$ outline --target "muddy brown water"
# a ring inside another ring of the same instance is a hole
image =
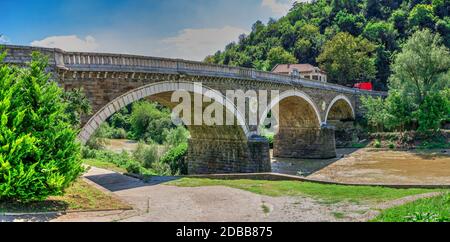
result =
[[[362,149],[351,154],[328,165],[308,176],[308,178],[329,181],[348,183],[392,184],[450,185],[450,156],[448,151],[437,151],[433,152],[427,151],[401,151]]]

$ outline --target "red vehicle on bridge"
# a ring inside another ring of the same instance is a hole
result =
[[[361,82],[363,83],[358,83],[354,85],[354,89],[355,88],[362,90],[372,91],[373,90],[373,86],[371,82]]]

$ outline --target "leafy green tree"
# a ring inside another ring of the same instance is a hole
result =
[[[372,81],[374,78],[376,73],[375,60],[373,53],[375,50],[375,45],[363,38],[357,38],[347,33],[339,33],[331,40],[325,43],[323,51],[318,57],[317,62],[320,63],[321,68],[326,71],[331,81],[343,85],[351,86],[356,83],[362,81]]]
[[[92,110],[91,105],[84,92],[83,89],[72,89],[74,90],[64,92],[63,95],[64,100],[66,101],[68,105],[66,109],[66,115],[67,113],[69,123],[71,123],[74,128],[79,128],[81,121],[82,116],[91,114]]]
[[[450,16],[450,1],[448,0],[433,0],[432,3],[433,10],[435,15],[440,17],[442,18]]]
[[[383,17],[382,6],[379,0],[365,0],[364,6],[365,14],[366,12],[366,17],[367,19],[376,18],[380,19]]]
[[[430,30],[426,30],[418,31],[404,44],[402,52],[396,55],[392,68],[393,74],[390,80],[390,88],[394,90],[399,90],[405,95],[409,95],[414,97],[414,101],[418,106],[424,101],[426,96],[430,93],[439,91],[450,85],[449,73],[450,65],[450,54],[449,49],[442,45],[442,38],[437,34],[433,34]]]
[[[407,28],[408,28],[408,13],[402,9],[397,9],[399,10],[394,11],[391,16],[389,20],[393,25],[398,32],[400,36],[401,37],[405,37]]]
[[[450,17],[444,17],[446,18],[437,21],[436,26],[436,31],[443,37],[443,41],[446,47],[449,48],[450,48]]]
[[[374,127],[375,127],[377,132],[382,132],[386,123],[387,118],[387,114],[384,101],[381,97],[375,98],[363,96],[361,99],[362,105],[365,110],[366,110],[365,117],[369,126]]]
[[[432,93],[426,96],[424,100],[420,105],[418,110],[414,113],[417,118],[419,124],[419,128],[418,130],[424,133],[430,132],[435,132],[439,130],[443,121],[447,121],[449,117],[450,111],[450,105],[449,96],[443,93],[439,92],[440,93]]]
[[[359,14],[355,15],[347,12],[348,11],[340,11],[336,16],[334,21],[341,31],[342,32],[347,32],[355,36],[357,36],[361,33],[363,28],[365,24],[365,19],[363,15]]]
[[[161,111],[156,105],[156,104],[143,101],[144,102],[138,102],[133,105],[130,121],[132,129],[135,139],[139,140],[143,140],[149,142],[155,142],[162,145],[165,140],[164,130],[169,129],[173,127],[169,111]]]
[[[292,54],[285,50],[281,47],[275,47],[270,50],[268,54],[268,59],[270,67],[270,70],[278,64],[293,64],[297,63],[297,60]]]
[[[405,131],[408,126],[412,123],[413,119],[413,108],[412,103],[409,97],[405,97],[399,92],[395,90],[391,90],[388,97],[385,101],[386,120],[385,127],[392,130],[394,129],[398,129],[401,131]]]
[[[83,172],[80,156],[80,146],[76,141],[76,133],[67,121],[66,111],[67,105],[63,99],[63,93],[56,83],[50,80],[50,75],[45,72],[47,61],[44,57],[34,53],[33,60],[26,69],[4,65],[0,66],[0,155],[0,200],[16,200],[24,202],[46,199],[48,196],[59,195]]]
[[[364,30],[362,36],[372,42],[377,43],[382,45],[388,50],[395,50],[397,47],[396,39],[398,35],[398,34],[393,25],[389,23],[382,21],[378,21],[376,22],[370,22],[366,25]]]
[[[177,128],[166,131],[167,132],[166,137],[166,144],[167,144],[173,147],[177,146],[183,143],[187,143],[189,138],[189,131],[183,126],[178,126]]]
[[[433,7],[431,5],[423,4],[417,4],[410,13],[409,18],[408,16],[409,25],[412,27],[424,28],[428,28],[433,29],[435,25],[435,20],[436,18],[433,11]]]

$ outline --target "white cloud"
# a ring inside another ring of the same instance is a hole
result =
[[[7,36],[3,35],[0,34],[0,44],[6,44],[10,43],[9,38]]]
[[[31,46],[41,47],[54,48],[59,48],[68,51],[82,51],[86,52],[97,51],[99,47],[99,45],[94,37],[91,36],[87,36],[83,39],[82,39],[75,35],[71,35],[67,36],[54,36],[48,37],[42,40],[32,41]]]
[[[201,60],[208,55],[213,54],[218,50],[223,50],[226,45],[233,41],[237,40],[239,35],[245,33],[246,35],[249,31],[241,28],[229,26],[221,28],[185,29],[181,31],[177,36],[166,38],[161,41],[166,52],[173,57],[196,60]]]
[[[36,46],[52,48],[59,48],[66,51],[97,52],[131,54],[174,58],[201,61],[208,55],[214,54],[218,50],[223,50],[226,45],[233,41],[238,40],[238,36],[243,33],[247,34],[250,31],[236,27],[226,26],[221,28],[206,28],[196,29],[190,28],[182,30],[176,35],[169,37],[158,39],[146,36],[132,36],[114,32],[102,32],[96,33],[95,37],[89,36],[82,39],[75,35],[65,36],[56,36],[48,37],[42,40],[32,42],[30,46]]]
[[[309,2],[312,0],[262,0],[262,7],[265,7],[270,8],[273,13],[280,16],[285,15],[292,7],[295,2]]]

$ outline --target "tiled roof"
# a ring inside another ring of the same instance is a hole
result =
[[[300,73],[303,72],[313,72],[316,67],[310,64],[280,64],[276,65],[272,71],[272,72],[279,73],[290,73],[294,70],[292,69],[297,69]]]

